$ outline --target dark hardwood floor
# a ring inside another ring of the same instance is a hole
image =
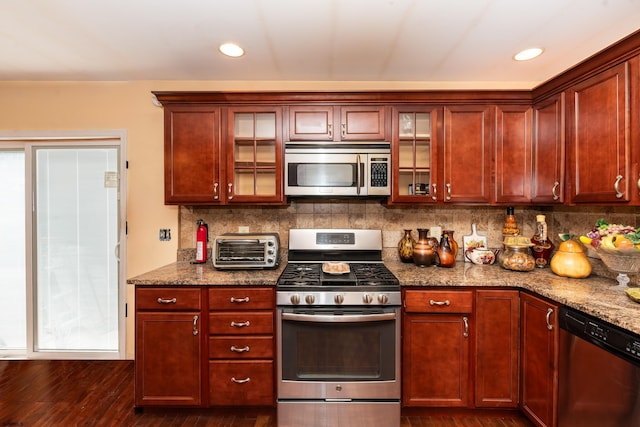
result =
[[[275,410],[253,411],[222,411],[218,409],[178,410],[154,410],[134,411],[133,401],[134,383],[133,361],[4,361],[0,362],[0,427],[8,427],[137,426],[185,427],[196,426],[227,427],[276,427]],[[531,427],[527,420],[502,417],[490,417],[402,416],[402,427]]]

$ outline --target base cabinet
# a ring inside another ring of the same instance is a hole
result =
[[[537,427],[551,427],[556,425],[558,389],[558,306],[535,296],[522,292],[521,297],[521,408],[523,412]]]
[[[202,373],[201,366],[202,340],[201,327],[202,323],[200,289],[157,288],[136,288],[136,300],[135,389],[135,406],[200,406],[202,402]]]
[[[473,291],[422,291],[406,290],[405,295],[405,306],[403,344],[403,406],[468,407],[470,402],[469,386],[470,382],[470,321],[473,305]]]

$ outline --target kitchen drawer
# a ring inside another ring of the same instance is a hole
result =
[[[211,406],[270,406],[274,404],[274,366],[272,361],[246,361],[210,361],[209,370],[209,397]]]
[[[275,309],[275,298],[274,289],[269,287],[258,288],[252,287],[243,287],[225,288],[213,287],[209,289],[209,307],[213,310],[229,310],[252,309]]]
[[[148,288],[143,288],[137,287],[135,295],[136,310],[200,310],[201,306],[201,290],[198,288],[158,287]]]
[[[255,312],[212,312],[209,316],[209,333],[212,335],[245,335],[268,334],[273,334],[274,330],[274,323],[273,312],[261,311]]]
[[[274,340],[272,336],[213,336],[209,338],[209,358],[214,359],[273,359]]]
[[[473,308],[473,291],[458,291],[454,290],[448,291],[416,290],[407,290],[405,294],[405,312],[411,312],[434,313],[471,313]]]

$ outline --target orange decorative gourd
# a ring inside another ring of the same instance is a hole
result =
[[[572,278],[585,278],[589,276],[592,270],[592,266],[583,249],[581,244],[575,240],[569,239],[561,243],[552,258],[550,264],[551,270],[557,275]]]

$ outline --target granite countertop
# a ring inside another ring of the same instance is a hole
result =
[[[631,301],[624,293],[625,286],[620,286],[613,278],[593,275],[586,279],[572,279],[560,277],[552,273],[548,268],[525,272],[508,271],[496,265],[477,265],[458,261],[454,268],[427,267],[423,268],[393,260],[385,261],[385,265],[399,278],[401,285],[405,287],[508,287],[528,290],[557,302],[584,312],[640,335],[640,304]],[[274,286],[286,262],[283,262],[276,270],[256,270],[222,271],[214,269],[211,263],[203,264],[193,264],[181,260],[129,279],[127,283],[135,285],[186,285],[209,286],[224,285],[241,286]]]

